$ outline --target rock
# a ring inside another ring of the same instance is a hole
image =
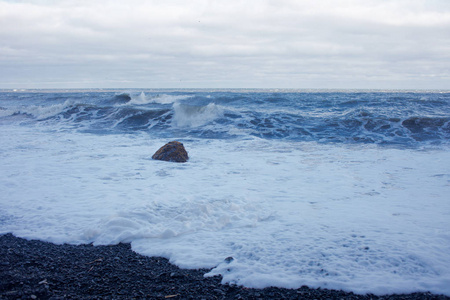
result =
[[[188,154],[185,149],[182,143],[181,143],[177,141],[173,141],[168,143],[159,149],[152,157],[152,159],[173,162],[185,162],[189,159]]]
[[[231,257],[228,257],[223,261],[229,264],[230,263],[234,260],[234,258],[230,256]]]

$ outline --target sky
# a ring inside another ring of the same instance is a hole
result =
[[[301,88],[422,89],[450,89],[450,0],[231,0],[223,1],[213,0],[165,1],[145,0],[75,0],[16,1],[0,0],[0,89],[17,88]]]

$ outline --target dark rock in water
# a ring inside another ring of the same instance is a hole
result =
[[[113,99],[111,100],[115,103],[116,103],[120,104],[129,102],[131,99],[131,98],[130,94],[126,93],[123,93],[115,95]]]
[[[152,157],[152,159],[173,162],[185,162],[189,159],[188,154],[185,149],[182,143],[181,143],[177,141],[172,141],[160,148]]]
[[[234,258],[230,256],[231,257],[227,257],[224,261],[224,262],[229,263],[231,263],[234,259]]]

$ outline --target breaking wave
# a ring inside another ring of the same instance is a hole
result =
[[[206,124],[219,118],[223,116],[223,109],[219,106],[213,103],[209,103],[208,105],[204,106],[194,106],[187,104],[175,103],[173,107],[174,111],[174,114],[172,122],[175,126],[180,127],[198,127]]]
[[[448,94],[434,93],[417,94],[397,93],[244,93],[205,92],[189,93],[160,93],[128,92],[115,94],[111,93],[92,93],[47,94],[27,93],[18,95],[10,94],[0,111],[0,118],[9,122],[30,122],[43,125],[50,125],[57,130],[75,129],[92,132],[105,133],[145,131],[163,137],[233,138],[250,136],[268,139],[282,139],[298,141],[393,144],[416,145],[423,142],[430,144],[448,144],[450,136],[450,110]]]

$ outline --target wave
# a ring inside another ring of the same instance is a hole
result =
[[[174,113],[172,124],[177,127],[198,127],[206,124],[223,116],[223,108],[218,105],[211,103],[205,106],[195,106],[187,104],[176,103],[173,105]]]
[[[172,104],[182,100],[184,100],[194,97],[191,95],[175,95],[165,94],[147,95],[143,92],[140,93],[135,95],[130,95],[130,100],[127,104],[131,105],[135,105],[158,104]]]
[[[129,130],[144,130],[154,128],[158,128],[163,129],[163,127],[168,127],[167,123],[171,118],[171,109],[166,109],[144,110],[132,108],[127,109],[121,109],[114,112],[112,119],[117,121],[112,127],[128,131]]]
[[[4,108],[1,112],[0,117],[18,115],[25,115],[33,118],[37,120],[44,120],[58,115],[71,108],[75,105],[72,101],[68,100],[63,103],[56,104],[48,106],[49,105],[40,105],[24,106],[16,108]]]
[[[146,97],[145,99],[151,103],[164,104],[170,104],[178,102],[182,100],[186,100],[191,98],[194,96],[190,95],[175,95],[163,94],[159,94],[153,97]]]
[[[125,106],[97,106],[66,101],[66,102],[49,106],[33,106],[14,110],[6,109],[0,110],[0,117],[19,115],[23,115],[38,122],[55,125],[61,125],[93,131],[98,130],[112,132],[116,131],[157,130],[163,134],[170,135],[174,129],[180,135],[214,138],[227,138],[238,135],[247,135],[269,139],[281,139],[329,142],[401,143],[426,141],[445,142],[450,139],[450,117],[425,117],[415,116],[403,118],[374,115],[366,111],[362,111],[357,114],[349,113],[343,116],[297,114],[284,112],[263,112],[231,110],[219,105],[212,103],[202,106],[175,102],[171,107],[156,107],[151,109],[143,107]]]
[[[11,113],[7,108],[1,107],[0,108],[0,118],[3,117],[10,116],[11,114]]]
[[[199,93],[195,94],[181,93],[165,93],[123,92],[118,94],[104,93],[82,93],[50,95],[43,94],[22,96],[12,102],[1,103],[0,116],[2,123],[13,121],[21,122],[25,120],[64,129],[68,128],[103,133],[145,131],[163,137],[174,136],[192,138],[221,138],[255,137],[267,139],[283,139],[295,141],[340,142],[347,143],[406,144],[411,145],[423,142],[434,144],[448,144],[450,137],[450,119],[448,109],[448,99],[439,95],[418,95],[413,100],[404,95],[372,94],[284,94],[280,95],[262,94]],[[32,100],[33,96],[41,98]]]
[[[111,98],[106,100],[104,104],[119,105],[137,105],[142,106],[140,105],[155,104],[172,104],[176,102],[188,99],[194,97],[191,95],[182,95],[160,94],[147,94],[143,91],[139,93],[133,92],[124,92],[116,94]]]
[[[111,100],[112,103],[119,104],[127,103],[131,101],[132,99],[130,94],[128,93],[122,93],[115,95]]]

